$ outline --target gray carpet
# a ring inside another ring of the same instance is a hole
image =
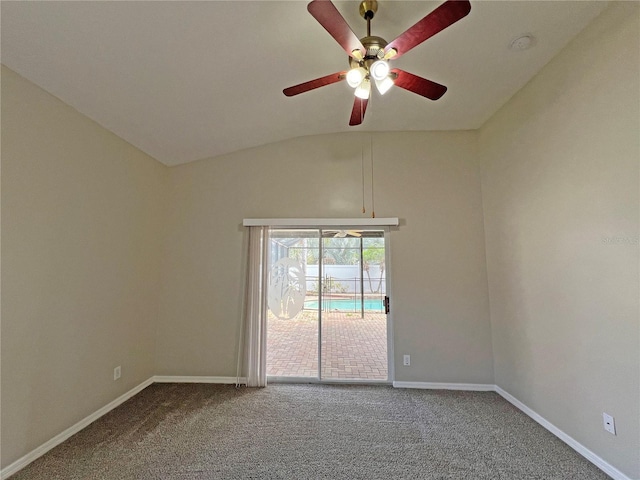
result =
[[[395,389],[384,386],[273,385],[263,389],[236,389],[232,386],[197,384],[154,384],[13,476],[11,480],[94,479],[368,479],[489,479],[543,480],[559,479],[593,480],[610,478],[495,393],[462,392]]]

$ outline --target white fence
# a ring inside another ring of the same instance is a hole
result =
[[[323,279],[331,278],[325,288],[330,288],[332,293],[360,293],[361,289],[360,282],[360,265],[323,265]],[[384,271],[381,279],[381,269],[379,265],[370,265],[368,274],[363,271],[364,293],[366,294],[386,292],[386,281]],[[318,265],[307,265],[306,280],[307,291],[317,291],[318,285]]]

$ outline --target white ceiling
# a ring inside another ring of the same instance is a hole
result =
[[[1,5],[1,61],[11,68],[166,165],[175,165],[294,137],[351,130],[380,131],[477,129],[580,31],[607,6],[607,2],[583,1],[472,1],[471,14],[395,61],[392,65],[448,86],[448,92],[436,103],[396,87],[383,97],[373,94],[363,126],[347,127],[354,94],[345,81],[290,98],[282,94],[283,88],[348,68],[347,55],[306,10],[307,1],[118,2],[3,1]],[[372,33],[391,41],[442,2],[379,0],[379,11],[372,23]],[[366,24],[358,13],[358,1],[334,2],[359,38],[366,34]],[[507,49],[512,39],[526,32],[538,39],[533,49],[518,52]]]

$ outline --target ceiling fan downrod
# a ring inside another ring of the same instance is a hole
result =
[[[359,10],[360,14],[367,22],[367,37],[371,36],[370,22],[373,19],[378,8],[377,0],[365,0],[360,3]]]

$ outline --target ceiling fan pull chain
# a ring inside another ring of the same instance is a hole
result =
[[[375,218],[374,195],[374,173],[373,150],[373,140],[371,135],[370,137],[370,149],[371,171],[371,191],[372,213],[372,218]]]
[[[362,190],[362,213],[364,214],[366,213],[365,204],[365,188],[364,167],[364,145],[365,144],[361,143],[361,168]]]

